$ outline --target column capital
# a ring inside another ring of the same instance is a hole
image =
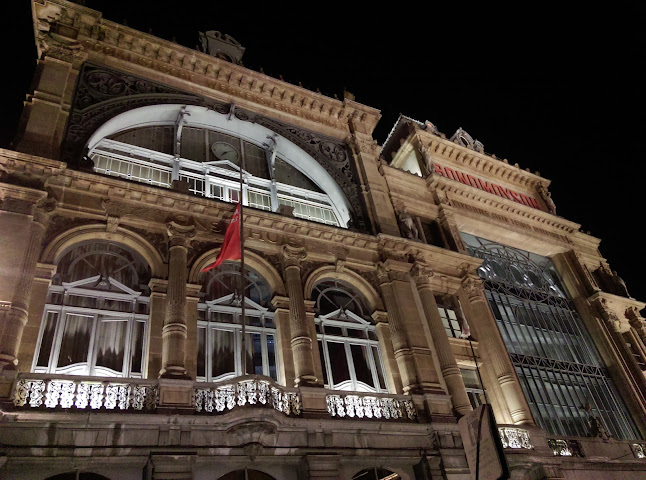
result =
[[[307,250],[303,247],[297,247],[289,245],[283,245],[281,251],[282,257],[282,261],[284,268],[293,267],[300,267],[300,262],[306,259],[307,255]]]
[[[462,279],[461,286],[471,301],[477,298],[481,298],[484,293],[484,286],[482,280],[477,276],[473,274],[466,274]]]
[[[167,232],[170,242],[170,247],[179,246],[187,248],[189,245],[191,240],[196,236],[197,232],[196,228],[192,225],[188,226],[182,225],[174,221],[172,221],[166,224],[167,228]]]
[[[434,271],[429,265],[420,262],[416,262],[410,272],[410,273],[416,284],[418,288],[427,287],[431,288],[431,279],[434,275]]]
[[[380,286],[397,280],[400,281],[408,282],[409,274],[408,270],[396,267],[389,259],[384,262],[379,262],[376,267],[377,278]],[[409,268],[411,264],[403,264]]]

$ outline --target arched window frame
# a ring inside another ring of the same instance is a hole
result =
[[[96,131],[88,143],[89,156],[95,163],[96,172],[167,188],[171,186],[173,180],[186,180],[189,184],[189,190],[194,194],[227,201],[238,201],[233,198],[240,172],[238,167],[226,161],[210,162],[197,162],[181,157],[111,140],[108,136],[133,128],[151,126],[173,126],[179,132],[184,125],[229,135],[264,149],[269,163],[277,156],[311,179],[325,194],[276,182],[274,178],[264,179],[243,172],[244,183],[242,195],[244,204],[265,210],[278,211],[281,205],[294,207],[294,217],[346,228],[350,220],[350,209],[348,199],[330,175],[309,154],[287,139],[260,125],[243,121],[233,116],[220,114],[203,107],[180,105],[155,105],[126,112],[110,120]]]
[[[315,322],[321,357],[321,361],[324,372],[325,387],[331,389],[363,392],[388,393],[384,372],[384,364],[377,337],[376,327],[369,322],[349,311],[343,311],[339,309],[329,314],[316,317]],[[329,343],[342,344],[344,351],[350,379],[337,382],[335,380],[335,372],[331,360],[331,355]],[[372,386],[358,379],[355,364],[356,359],[353,350],[353,346],[364,348],[371,353],[366,356],[368,368],[372,378]],[[364,338],[358,338],[349,334],[349,330],[363,335]],[[339,320],[343,315],[347,320]]]
[[[132,289],[113,278],[99,274],[70,282],[62,282],[50,286],[40,328],[36,350],[32,364],[32,372],[37,373],[131,378],[145,378],[147,370],[149,325],[149,297]],[[125,327],[122,332],[123,361],[119,370],[97,364],[100,348],[99,335],[104,325],[121,321]],[[61,352],[68,326],[75,320],[79,322],[89,322],[87,333],[87,353],[84,360],[63,366],[59,366]],[[87,256],[96,255],[96,251],[91,250],[71,262],[67,270],[72,270],[75,264]],[[100,282],[111,285],[108,290],[96,289]],[[105,253],[121,259],[126,258],[111,251]],[[84,244],[77,244],[66,252],[66,254]],[[117,245],[119,249],[128,250],[125,246]],[[123,267],[132,267],[131,261]],[[97,244],[110,244],[100,240]]]
[[[260,364],[254,361],[253,353],[247,360],[247,372],[242,372],[242,360],[241,356],[242,340],[241,301],[239,293],[235,291],[219,298],[205,301],[198,304],[198,362],[197,381],[214,382],[224,381],[248,374],[264,375],[282,383],[278,361],[279,341],[274,321],[274,313],[267,308],[251,300],[248,296],[244,296],[246,322],[245,329],[247,337],[247,350],[260,347]],[[215,352],[217,346],[216,335],[229,334],[232,342],[229,346],[233,356],[232,368],[217,374],[213,373]],[[233,275],[239,277],[235,271],[215,272],[206,282],[207,290],[213,281],[219,276]],[[259,276],[262,281],[267,282]]]

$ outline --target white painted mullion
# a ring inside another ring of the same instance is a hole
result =
[[[353,388],[355,392],[357,389],[357,380],[352,356],[350,347],[350,343],[346,340],[344,343],[344,347],[346,354],[347,362]]]

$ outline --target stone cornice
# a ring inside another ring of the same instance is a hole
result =
[[[514,202],[488,193],[467,185],[436,175],[433,180],[433,185],[436,189],[446,193],[451,205],[464,209],[465,204],[469,204],[488,212],[497,213],[511,218],[512,215],[520,217],[525,221],[535,224],[541,224],[541,228],[546,228],[569,235],[579,231],[580,225],[549,213]]]
[[[433,157],[439,160],[447,160],[456,165],[460,165],[477,174],[490,178],[495,178],[519,187],[523,189],[536,190],[538,185],[549,186],[550,180],[546,179],[514,165],[509,165],[504,161],[462,146],[434,134],[415,125],[415,135],[423,147],[427,148]]]
[[[234,99],[238,103],[277,111],[341,131],[336,135],[343,139],[350,131],[350,122],[363,124],[367,133],[371,133],[380,117],[378,110],[350,100],[342,101],[328,97],[188,48],[104,19],[99,12],[62,0],[32,0],[34,9],[34,19],[40,53],[42,49],[38,40],[38,26],[45,6],[50,6],[65,12],[63,17],[78,33],[75,40],[86,55],[95,62],[105,64],[108,56],[130,64],[138,72],[147,69],[166,75],[180,82],[182,88],[197,91],[191,92],[227,101]]]

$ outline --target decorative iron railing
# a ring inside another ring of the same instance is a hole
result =
[[[533,447],[530,441],[529,432],[525,429],[513,427],[499,427],[498,430],[503,448],[518,449],[532,449]]]
[[[301,402],[300,395],[294,390],[289,390],[274,383],[267,379],[242,377],[233,382],[195,388],[195,408],[197,412],[217,413],[231,410],[235,408],[244,406],[269,407],[288,415],[301,415]]]
[[[548,438],[547,441],[548,445],[552,450],[554,456],[561,456],[582,457],[584,456],[579,441],[570,439],[556,439]]]
[[[413,402],[409,399],[396,398],[391,396],[363,395],[356,394],[344,395],[331,394],[326,396],[328,411],[332,417],[340,417],[386,419],[403,419],[414,420],[417,416]]]
[[[19,378],[16,383],[13,395],[13,402],[16,407],[28,406],[34,408],[40,407],[53,408],[60,407],[64,409],[84,409],[89,408],[93,410],[103,409],[110,410],[118,409],[123,410],[131,409],[136,410],[152,410],[157,407],[158,399],[158,389],[156,384],[140,380],[124,379],[82,379],[66,376],[40,376],[32,374],[28,377]]]
[[[635,458],[642,459],[646,458],[646,444],[634,443],[631,446]]]

